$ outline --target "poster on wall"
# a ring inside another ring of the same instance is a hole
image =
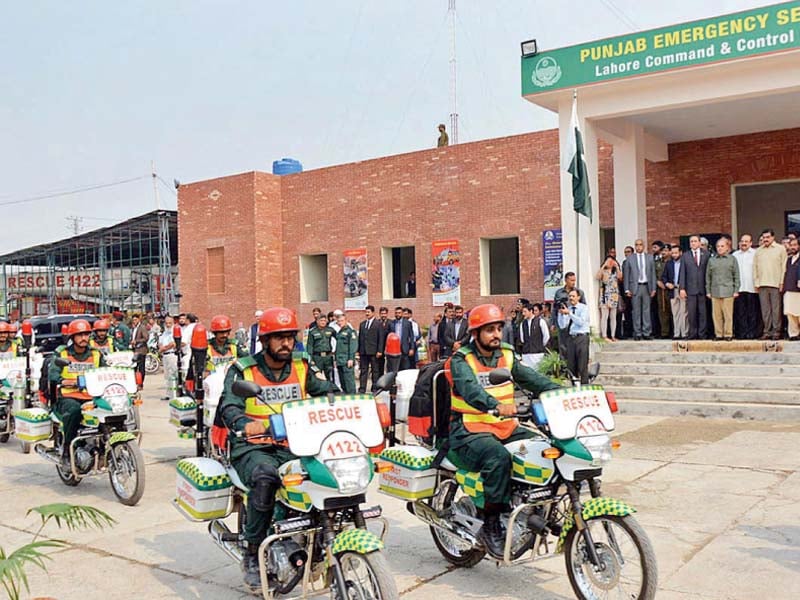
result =
[[[355,310],[364,309],[368,304],[367,256],[367,252],[365,248],[346,250],[344,253],[343,278],[344,288],[344,310]]]
[[[563,286],[563,265],[562,242],[562,234],[561,229],[549,229],[542,232],[543,242],[544,295],[545,301],[552,301],[557,290]]]
[[[459,242],[455,240],[432,241],[432,278],[433,306],[442,306],[449,301],[457,305],[461,302],[460,287],[460,257]]]

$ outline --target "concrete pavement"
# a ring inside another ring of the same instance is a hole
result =
[[[800,529],[795,512],[800,499],[800,423],[743,422],[738,420],[619,416],[617,434],[623,445],[604,475],[605,494],[625,500],[639,509],[637,517],[653,541],[659,565],[659,598],[699,600],[800,597]],[[137,507],[126,507],[116,502],[106,476],[83,480],[78,487],[68,488],[59,481],[54,466],[33,455],[22,455],[15,440],[0,446],[0,544],[8,551],[29,540],[37,524],[35,517],[24,517],[29,507],[60,501],[93,505],[111,514],[119,523],[110,530],[70,532],[50,525],[44,534],[69,541],[69,547],[53,554],[48,574],[30,569],[31,597],[48,596],[64,600],[90,600],[131,594],[141,598],[202,598],[206,600],[252,597],[242,588],[240,568],[212,543],[203,524],[188,522],[171,507],[175,478],[175,459],[193,453],[193,442],[178,439],[168,421],[167,403],[159,401],[161,376],[148,378],[143,411],[145,433],[142,445],[147,465],[146,493]],[[573,598],[561,556],[506,569],[486,560],[470,570],[452,569],[437,552],[426,527],[406,512],[403,503],[375,492],[367,501],[381,504],[390,523],[386,553],[403,598],[418,600],[451,598],[548,599]]]

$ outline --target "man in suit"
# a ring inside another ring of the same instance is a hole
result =
[[[702,250],[699,235],[691,235],[690,240],[690,251],[683,254],[681,258],[681,264],[679,280],[680,298],[685,298],[689,324],[688,339],[705,339],[707,327],[706,292],[706,271],[709,257],[708,253]]]
[[[387,335],[392,331],[391,328],[392,321],[388,317],[388,308],[384,306],[380,306],[379,313],[378,324],[381,329],[382,341],[380,349],[382,354],[378,357],[376,354],[377,374],[377,378],[379,378],[384,374],[385,368],[385,343]]]
[[[365,393],[368,375],[371,371],[372,390],[376,389],[375,384],[378,378],[378,359],[383,356],[384,336],[384,329],[379,320],[375,317],[374,306],[368,305],[365,309],[365,319],[359,324],[358,341],[358,351],[360,368],[359,385],[359,393]]]
[[[454,317],[446,333],[446,338],[448,345],[452,348],[452,352],[457,351],[463,345],[469,342],[470,336],[467,319],[464,316],[464,310],[462,306],[458,305],[454,307]]]
[[[136,369],[141,375],[141,383],[143,384],[145,376],[145,361],[148,351],[147,342],[149,337],[149,333],[145,325],[141,320],[140,314],[133,314],[132,321],[133,328],[131,336],[131,348],[133,349],[136,362]]]
[[[516,328],[515,348],[519,348],[522,362],[531,368],[535,369],[542,358],[550,338],[549,325],[542,315],[542,304],[531,304],[526,301],[522,308],[523,319]]]
[[[667,291],[672,314],[673,328],[673,339],[677,340],[684,339],[688,334],[688,324],[686,310],[686,300],[680,297],[679,286],[681,267],[681,258],[682,252],[678,244],[673,244],[670,250],[672,259],[666,263],[661,279]]]
[[[261,345],[258,339],[258,323],[263,311],[261,310],[256,310],[254,314],[255,316],[255,321],[250,327],[248,333],[248,343],[250,355],[253,355],[261,351]]]
[[[642,239],[637,239],[634,244],[635,252],[627,258],[623,265],[623,280],[626,298],[632,303],[633,333],[635,340],[652,339],[651,300],[655,295],[657,290],[655,266],[653,256],[645,252],[645,247]]]
[[[438,337],[440,345],[440,358],[445,359],[451,356],[453,352],[452,343],[453,343],[452,336],[449,330],[452,328],[452,324],[454,317],[454,306],[449,302],[444,305],[444,316],[439,325]]]
[[[400,337],[401,351],[399,370],[411,369],[415,367],[413,363],[416,349],[416,345],[412,325],[408,319],[403,318],[403,307],[395,307],[395,319],[392,323],[389,331],[396,334]]]

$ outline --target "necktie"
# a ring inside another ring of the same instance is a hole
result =
[[[531,332],[530,327],[530,320],[525,319],[525,322],[523,343],[527,343],[529,341]]]
[[[696,264],[699,268],[700,264],[700,255],[698,250],[695,250],[694,252],[695,254],[695,258]]]
[[[645,254],[642,253],[638,254],[639,260],[639,282],[643,282],[645,278],[644,265],[644,255]]]
[[[574,322],[573,322],[571,318],[570,321],[569,325],[567,329],[567,332],[570,333],[572,327]],[[575,314],[576,310],[576,306],[572,305],[574,306],[571,306],[571,311],[573,315]]]

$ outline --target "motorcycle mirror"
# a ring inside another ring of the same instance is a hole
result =
[[[262,391],[261,387],[257,384],[255,382],[243,380],[237,380],[233,382],[231,389],[235,395],[241,398],[246,398],[259,395]]]
[[[600,363],[595,361],[588,369],[588,377],[590,383],[599,375],[600,367]]]
[[[489,382],[493,385],[500,385],[506,383],[512,379],[511,373],[509,369],[505,368],[496,368],[489,372]]]
[[[61,357],[57,357],[53,359],[54,364],[59,367],[62,368],[69,366],[70,363],[71,362]]]
[[[395,372],[387,372],[379,378],[376,382],[375,386],[377,390],[388,390],[394,385],[397,373]]]

